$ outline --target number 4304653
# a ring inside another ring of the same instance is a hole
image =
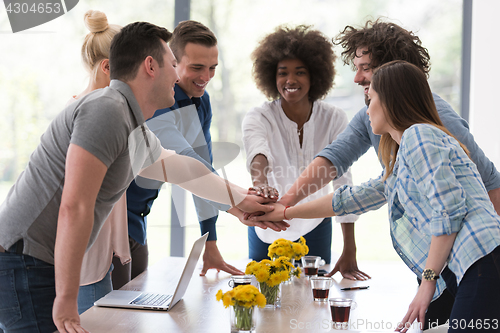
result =
[[[28,3],[9,3],[7,7],[6,6],[6,10],[9,14],[12,13],[16,14],[23,13],[23,14],[30,13],[46,13],[48,14],[53,13],[57,14],[61,12],[62,8],[60,3],[35,3],[30,6]]]

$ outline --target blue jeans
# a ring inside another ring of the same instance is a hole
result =
[[[330,217],[324,219],[317,227],[305,235],[306,243],[309,248],[309,252],[308,255],[320,256],[328,265],[331,261],[332,226],[332,220]],[[258,261],[265,259],[269,259],[268,254],[268,248],[270,244],[263,242],[256,234],[254,227],[248,227],[248,234],[249,258]]]
[[[78,310],[79,314],[81,314],[93,306],[95,301],[100,299],[113,290],[111,279],[111,272],[113,269],[113,265],[112,263],[107,273],[103,279],[95,283],[79,287],[78,300]]]
[[[55,297],[55,279],[54,266],[31,256],[7,252],[5,253],[0,253],[0,329],[3,329],[6,333],[17,332],[44,332],[53,332],[57,329],[52,318],[52,310]]]
[[[447,289],[455,296],[455,301],[451,312],[449,324],[450,328],[448,332],[477,332],[483,330],[487,332],[498,332],[500,329],[500,245],[491,253],[474,263],[466,272],[459,285],[457,286],[456,275],[446,267],[441,274],[447,285]],[[489,322],[489,329],[484,325]]]

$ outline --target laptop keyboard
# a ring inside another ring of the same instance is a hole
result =
[[[162,305],[169,300],[172,296],[172,295],[157,294],[151,293],[143,293],[129,303],[132,304],[138,305],[155,306],[160,306]]]

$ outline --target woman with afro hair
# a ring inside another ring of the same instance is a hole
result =
[[[252,55],[253,65],[253,75],[258,87],[270,101],[252,109],[246,114],[243,123],[243,141],[247,157],[247,166],[252,177],[253,189],[259,194],[277,199],[280,193],[286,192],[319,151],[331,142],[344,130],[348,123],[347,115],[340,108],[321,101],[332,88],[335,74],[334,62],[336,58],[331,41],[319,31],[303,25],[292,28],[281,26],[262,39]],[[291,226],[285,231],[279,233],[271,230],[258,230],[250,227],[248,231],[249,257],[255,260],[260,260],[267,257],[269,245],[278,238],[285,238],[294,241],[304,236],[309,247],[309,255],[321,256],[328,264],[331,260],[332,224],[331,218],[290,221]],[[343,176],[332,183],[334,187],[352,183],[350,172],[346,172]],[[311,201],[329,192],[328,186],[305,198],[304,202]],[[352,223],[358,218],[354,214],[337,218],[337,222]],[[305,191],[313,192],[317,190],[304,188]]]

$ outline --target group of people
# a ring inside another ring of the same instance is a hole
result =
[[[219,177],[212,166],[211,107],[206,87],[214,75],[218,62],[217,39],[211,30],[197,21],[182,21],[172,32],[144,21],[122,27],[108,24],[105,14],[91,10],[84,15],[89,32],[82,48],[82,57],[91,77],[87,89],[73,98],[50,125],[0,209],[0,330],[35,332],[87,332],[80,326],[79,315],[113,288],[122,286],[147,268],[148,253],[146,229],[147,217],[163,183],[170,182],[193,192],[202,233],[209,232],[201,275],[212,268],[235,274],[244,273],[224,261],[216,245],[216,221],[219,210],[228,212],[248,226],[249,257],[257,261],[267,257],[267,248],[277,237],[295,240],[304,235],[311,253],[331,262],[332,216],[342,223],[344,250],[329,276],[339,271],[346,278],[363,280],[370,277],[357,268],[354,224],[359,214],[388,204],[391,234],[396,251],[417,277],[420,287],[402,322],[443,323],[449,319],[500,319],[500,216],[500,175],[475,142],[465,121],[427,85],[431,58],[418,37],[398,25],[381,20],[369,21],[361,28],[348,26],[333,40],[308,26],[280,27],[262,39],[252,55],[254,77],[258,88],[271,100],[247,112],[243,122],[243,140],[253,186],[247,191]],[[343,62],[355,68],[355,82],[363,87],[367,103],[349,123],[342,109],[321,101],[333,87],[335,73],[333,44],[341,45]],[[383,166],[382,176],[355,187],[352,183],[349,167],[373,145]],[[336,191],[328,195],[330,182]]]

